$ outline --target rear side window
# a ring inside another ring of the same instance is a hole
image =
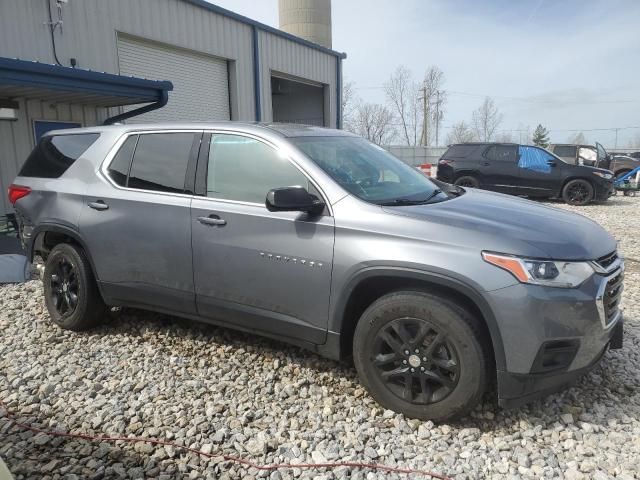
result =
[[[485,158],[492,161],[501,162],[510,162],[515,163],[517,158],[517,149],[515,145],[493,145],[486,150],[484,154]]]
[[[472,154],[477,147],[477,145],[454,145],[450,147],[442,157],[443,158],[463,158],[467,157]]]
[[[110,164],[108,169],[108,173],[115,183],[121,186],[126,186],[132,159],[138,138],[137,134],[132,136],[128,137],[119,150]]]
[[[187,168],[195,135],[194,133],[162,133],[158,134],[140,134],[133,158],[127,187],[147,190],[176,193],[183,193]]]
[[[52,178],[58,178],[96,141],[100,134],[98,133],[89,133],[87,134],[77,134],[46,136],[42,138],[28,158],[20,171],[19,176],[29,177]]]

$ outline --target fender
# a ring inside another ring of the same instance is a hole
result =
[[[34,252],[41,247],[46,233],[51,232],[63,234],[71,238],[81,246],[90,264],[91,269],[101,294],[102,294],[101,284],[98,278],[92,257],[86,243],[78,231],[68,226],[55,223],[46,222],[40,224],[34,228],[31,236],[26,245],[26,250],[27,258],[31,263],[33,260]]]
[[[488,303],[478,290],[461,280],[443,274],[406,267],[380,266],[371,266],[360,270],[353,275],[345,285],[333,306],[330,319],[331,323],[329,331],[340,332],[343,326],[344,316],[349,299],[352,293],[361,282],[371,277],[393,277],[424,281],[448,288],[466,296],[477,306],[484,318],[490,334],[497,370],[505,370],[506,364],[503,341],[493,313]]]

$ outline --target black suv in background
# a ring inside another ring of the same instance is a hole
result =
[[[561,198],[567,203],[573,205],[584,205],[594,200],[601,201],[607,199],[613,190],[613,173],[607,170],[586,166],[568,164],[553,154],[539,147],[524,145],[501,143],[466,143],[451,145],[438,161],[437,179],[460,186],[478,188],[516,195],[549,198],[553,197]]]

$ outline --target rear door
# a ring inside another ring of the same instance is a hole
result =
[[[522,192],[523,194],[533,196],[549,196],[558,194],[564,175],[564,170],[570,166],[549,152],[539,147],[521,145],[519,148],[519,170]]]
[[[274,147],[253,136],[216,132],[205,136],[198,165],[197,185],[203,185],[203,196],[194,198],[192,206],[193,256],[195,286],[198,314],[233,324],[245,329],[323,344],[326,338],[334,240],[334,218],[328,213],[315,217],[299,212],[269,212],[264,205],[269,189],[296,185],[303,186],[316,195],[322,196],[300,169]]]
[[[482,182],[487,189],[507,193],[517,193],[519,181],[517,161],[517,145],[491,145],[483,152],[481,161],[480,170],[482,173]]]
[[[120,139],[115,150],[102,166],[101,175],[95,185],[90,185],[80,220],[80,231],[91,253],[99,281],[106,296],[113,300],[124,304],[157,307],[180,313],[195,313],[195,305],[191,251],[190,192],[185,191],[185,179],[190,165],[194,165],[202,131],[175,131],[132,134]]]

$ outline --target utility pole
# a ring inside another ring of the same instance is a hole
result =
[[[615,129],[615,147],[613,148],[617,149],[618,143],[618,130],[620,129],[616,128]]]
[[[428,105],[428,100],[426,92],[426,84],[423,84],[422,90],[423,110],[423,118],[422,141],[422,145],[427,146],[428,142],[428,114],[429,110]]]
[[[440,92],[441,94],[440,90],[436,91],[436,100],[435,104],[436,108],[435,120],[436,136],[435,138],[436,142],[435,146],[438,147],[439,145],[439,131],[440,113],[439,109],[440,101]]]

